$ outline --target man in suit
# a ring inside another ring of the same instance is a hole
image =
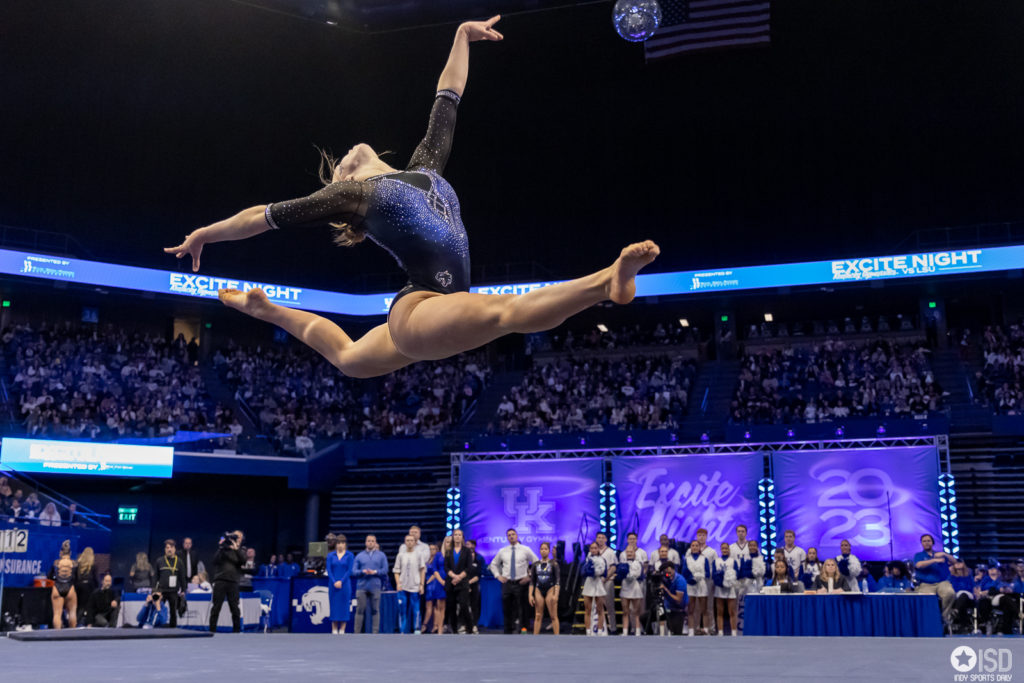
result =
[[[449,552],[445,554],[444,561],[447,589],[447,612],[449,627],[452,633],[463,633],[472,632],[474,624],[474,619],[470,601],[469,579],[475,559],[475,552],[466,547],[464,541],[464,535],[462,530],[455,530],[452,535],[453,544]],[[460,615],[464,625],[457,628]]]
[[[185,537],[182,542],[182,546],[179,552],[179,557],[183,565],[187,581],[191,581],[203,568],[202,563],[197,557],[193,548],[193,543],[191,537]]]

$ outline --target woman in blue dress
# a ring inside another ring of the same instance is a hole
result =
[[[347,538],[342,534],[337,534],[335,551],[327,557],[327,568],[329,583],[330,617],[332,624],[332,634],[344,634],[350,617],[351,599],[351,584],[350,577],[354,562],[354,557],[347,549]]]
[[[433,626],[437,634],[443,634],[445,621],[446,599],[447,595],[445,578],[446,574],[444,567],[444,549],[439,550],[437,544],[431,544],[432,560],[428,565],[426,574],[427,578],[425,593],[426,608],[423,626],[423,631],[427,633],[427,625],[433,616]],[[447,548],[451,543],[451,537],[445,537],[442,548]]]

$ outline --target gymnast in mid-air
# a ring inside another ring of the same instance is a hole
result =
[[[338,245],[351,246],[367,237],[391,253],[409,276],[409,282],[394,298],[386,321],[354,341],[334,323],[315,314],[274,304],[261,289],[218,291],[222,303],[282,328],[321,354],[344,374],[358,379],[384,375],[417,361],[442,359],[482,346],[506,334],[541,332],[558,326],[570,316],[607,299],[623,305],[634,298],[636,273],[659,255],[659,247],[650,240],[627,245],[612,265],[590,275],[517,295],[488,295],[469,292],[470,264],[468,241],[455,192],[441,175],[450,152],[457,107],[466,85],[470,42],[504,39],[493,27],[500,15],[487,20],[460,24],[446,65],[440,77],[427,131],[404,170],[392,168],[367,144],[356,144],[330,171],[325,187],[307,197],[248,208],[231,217],[191,232],[180,245],[164,249],[178,258],[190,255],[193,271],[198,271],[204,244],[248,238],[268,230],[334,226]]]

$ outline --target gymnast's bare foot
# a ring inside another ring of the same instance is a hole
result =
[[[611,275],[608,287],[608,298],[617,304],[627,304],[635,297],[635,276],[644,267],[653,261],[660,254],[660,249],[651,239],[646,241],[632,244],[622,250],[619,257],[611,267]]]
[[[218,296],[225,305],[257,318],[261,318],[263,314],[269,311],[273,305],[269,300],[265,292],[259,288],[254,288],[245,293],[235,289],[218,289]]]

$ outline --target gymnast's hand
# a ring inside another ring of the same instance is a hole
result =
[[[200,264],[200,255],[204,245],[206,243],[205,234],[202,228],[200,228],[187,235],[184,241],[179,246],[164,248],[165,253],[174,254],[179,260],[187,254],[191,256],[192,260],[192,268],[193,272],[198,272]]]
[[[499,41],[503,39],[503,35],[491,27],[501,19],[500,15],[496,15],[485,21],[477,21],[465,22],[459,26],[459,30],[465,34],[469,42],[482,40]]]

